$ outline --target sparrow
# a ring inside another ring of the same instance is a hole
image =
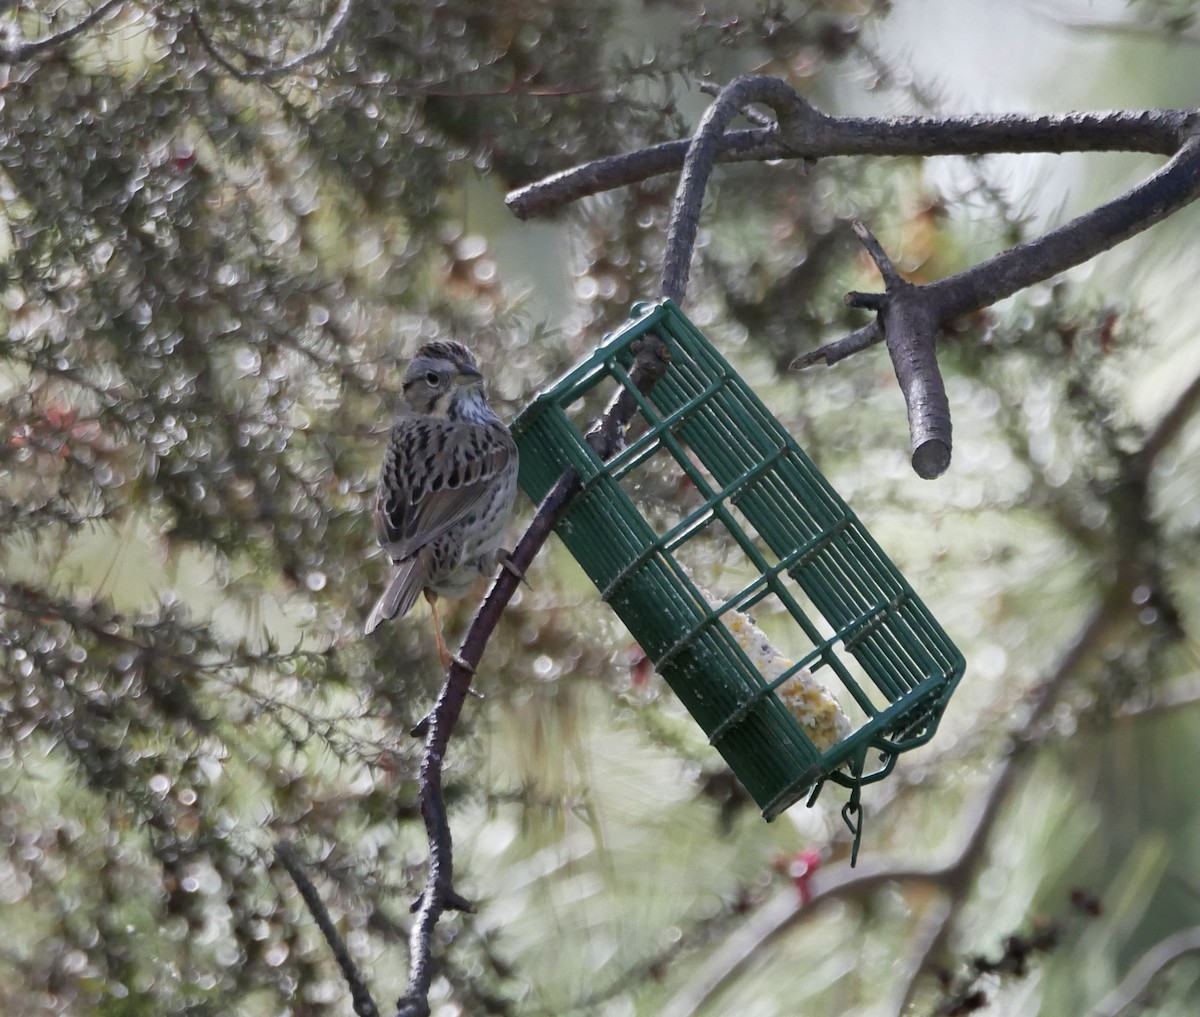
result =
[[[401,394],[382,464],[374,512],[375,535],[394,565],[391,577],[364,625],[368,635],[385,620],[406,615],[422,592],[431,605],[439,659],[446,670],[452,661],[443,640],[437,606],[438,597],[457,598],[466,594],[478,578],[508,559],[501,546],[511,518],[517,488],[518,450],[507,428],[487,401],[481,373],[471,352],[457,341],[434,341],[421,346],[403,374]]]

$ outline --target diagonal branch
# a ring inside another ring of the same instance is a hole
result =
[[[1159,941],[1144,954],[1121,982],[1091,1010],[1094,1017],[1115,1017],[1132,1008],[1150,987],[1155,978],[1178,961],[1190,955],[1200,954],[1200,925],[1181,930]]]
[[[58,32],[33,40],[8,47],[0,47],[0,64],[16,63],[28,59],[44,50],[59,46],[85,31],[115,11],[123,4],[124,0],[107,0],[69,27]]]
[[[1121,196],[1031,241],[1019,244],[974,267],[930,285],[928,289],[944,320],[988,305],[1082,263],[1158,223],[1200,197],[1200,133],[1186,137],[1175,155],[1165,166]]]
[[[344,941],[338,932],[331,917],[314,885],[308,877],[293,845],[287,841],[278,841],[275,846],[275,855],[290,875],[331,951],[350,989],[354,1011],[358,1017],[378,1017],[378,1009]]]

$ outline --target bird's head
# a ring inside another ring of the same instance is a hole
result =
[[[404,400],[413,411],[452,419],[460,417],[476,420],[493,416],[482,389],[482,376],[470,351],[460,343],[453,341],[434,341],[421,346],[402,377]]]

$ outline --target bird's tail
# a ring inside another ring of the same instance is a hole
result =
[[[365,634],[369,634],[384,621],[408,614],[427,581],[426,554],[424,549],[413,557],[397,564],[384,591],[375,604],[364,626]]]

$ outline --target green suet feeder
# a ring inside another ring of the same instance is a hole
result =
[[[876,542],[799,446],[673,301],[636,305],[632,319],[590,357],[524,410],[511,428],[520,448],[520,485],[537,503],[568,466],[577,470],[582,486],[556,529],[559,536],[770,820],[827,779],[852,789],[845,818],[857,830],[858,788],[889,774],[899,754],[928,742],[965,667],[962,655]],[[584,439],[587,418],[618,389],[634,393],[639,407],[625,447],[605,464]],[[630,383],[634,341],[649,332],[661,338],[670,353],[670,366],[645,398]],[[658,518],[682,494],[692,499],[680,518]],[[639,511],[631,494],[651,503],[650,519]],[[653,496],[665,486],[674,485],[673,498]],[[732,560],[730,540],[741,550]]]

